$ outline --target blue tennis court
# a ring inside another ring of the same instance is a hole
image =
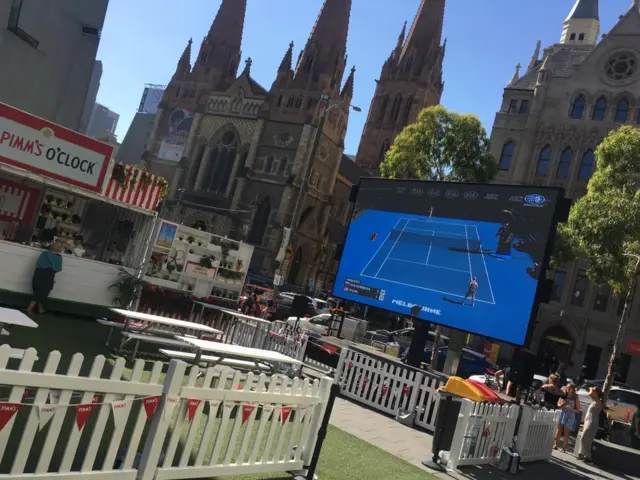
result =
[[[454,220],[436,218],[423,220],[407,218],[400,218],[361,272],[361,276],[371,278],[441,294],[452,302],[460,303],[464,300],[471,279],[475,277],[478,284],[475,302],[494,305],[496,302],[484,255],[480,254],[482,247],[480,235],[476,226],[471,223],[467,224]]]

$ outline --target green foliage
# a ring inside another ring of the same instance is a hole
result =
[[[466,182],[484,183],[490,181],[497,172],[497,165],[489,149],[489,141],[486,132],[479,119],[473,115],[462,115],[448,110],[441,106],[425,108],[419,115],[417,123],[409,125],[397,136],[380,167],[382,177],[397,179],[419,179],[437,181]]]
[[[595,153],[598,168],[589,182],[587,194],[576,202],[571,211],[567,224],[560,226],[556,251],[556,257],[565,261],[579,257],[585,258],[588,263],[587,273],[590,279],[596,282],[609,284],[617,294],[625,290],[634,274],[635,263],[628,255],[640,255],[640,195],[637,185],[640,174],[640,130],[628,126],[624,126],[607,136],[597,149]]]
[[[113,284],[109,286],[109,289],[117,290],[113,303],[124,309],[128,308],[131,303],[142,290],[142,289],[148,285],[148,282],[138,278],[134,275],[130,274],[126,269],[120,267],[118,274],[118,279]]]

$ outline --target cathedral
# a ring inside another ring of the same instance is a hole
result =
[[[293,44],[283,47],[283,57],[269,89],[262,86],[251,77],[251,57],[240,66],[242,41],[247,0],[223,0],[208,33],[195,53],[190,39],[179,61],[158,110],[143,159],[151,171],[169,179],[170,192],[161,215],[251,244],[255,249],[250,271],[271,279],[278,265],[276,260],[285,227],[291,226],[294,208],[300,193],[306,164],[310,161],[311,171],[295,236],[286,283],[299,286],[312,285],[324,271],[324,288],[331,288],[330,270],[335,269],[336,262],[330,253],[343,238],[330,227],[337,222],[344,232],[348,219],[348,183],[358,183],[358,164],[365,173],[376,175],[383,156],[400,130],[415,119],[422,107],[439,104],[442,87],[442,65],[444,50],[441,40],[445,0],[423,0],[408,34],[405,26],[382,69],[355,162],[343,152],[355,82],[355,69],[348,65],[346,48],[352,0],[325,0],[307,42],[297,56]],[[323,130],[318,131],[321,116],[326,109],[327,113]],[[316,136],[318,145],[311,159]]]
[[[491,147],[501,169],[495,182],[563,187],[568,197],[575,199],[585,194],[588,181],[596,167],[594,151],[608,133],[624,124],[640,126],[640,0],[634,0],[632,6],[608,33],[601,35],[598,0],[578,0],[559,30],[559,42],[544,48],[538,43],[526,68],[518,65],[504,92],[501,108],[496,114],[491,137]],[[604,378],[619,319],[626,299],[614,296],[608,286],[592,284],[586,275],[584,262],[577,262],[568,268],[555,270],[551,302],[541,306],[532,344],[533,350],[573,365],[568,374],[577,376],[584,365],[586,378]],[[629,345],[640,338],[639,294],[636,297],[618,365],[619,381],[640,385],[640,359]]]

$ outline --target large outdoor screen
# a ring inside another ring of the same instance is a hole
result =
[[[544,271],[549,239],[561,190],[556,188],[426,182],[364,178],[361,182],[333,292],[335,296],[407,315],[415,304],[422,307],[419,318],[446,326],[519,345],[525,342],[540,277]]]

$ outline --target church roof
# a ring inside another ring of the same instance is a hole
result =
[[[572,10],[566,20],[567,21],[577,19],[592,19],[599,20],[599,15],[598,0],[577,0]]]
[[[592,51],[593,47],[577,46],[566,46],[558,44],[554,46],[550,52],[545,67],[552,72],[552,76],[569,76],[573,65],[581,63],[588,55]],[[535,67],[530,69],[509,87],[515,89],[526,89],[533,90],[536,86],[538,74],[543,61],[538,61]]]

